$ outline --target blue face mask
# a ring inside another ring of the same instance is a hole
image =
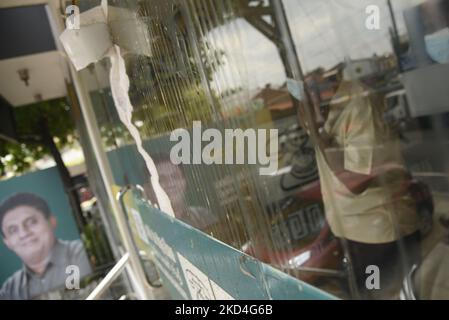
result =
[[[446,28],[425,37],[425,42],[428,53],[432,59],[436,62],[441,64],[445,64],[449,63],[449,28]]]

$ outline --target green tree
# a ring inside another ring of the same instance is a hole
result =
[[[5,175],[9,172],[16,174],[20,174],[32,169],[34,162],[50,154],[50,150],[46,145],[42,143],[42,121],[45,121],[48,125],[49,130],[59,150],[71,145],[76,141],[75,132],[75,126],[71,116],[70,108],[67,103],[65,98],[62,98],[14,108],[14,113],[19,139],[18,143],[2,140],[0,140],[0,177]]]

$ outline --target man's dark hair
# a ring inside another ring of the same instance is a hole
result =
[[[46,201],[41,197],[35,194],[31,193],[17,193],[4,200],[0,205],[0,229],[3,233],[2,229],[3,219],[6,214],[10,211],[18,207],[22,206],[26,206],[31,207],[39,211],[48,219],[51,214],[50,209]]]

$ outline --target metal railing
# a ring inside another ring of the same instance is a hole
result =
[[[87,300],[99,300],[106,290],[110,287],[113,282],[121,273],[125,268],[129,260],[129,253],[125,253],[122,257],[107,274],[105,277],[92,292],[86,299]]]
[[[130,259],[130,252],[124,252],[121,258],[107,274],[104,279],[100,282],[86,299],[87,300],[98,300],[111,285],[116,278],[125,270],[127,271],[129,277],[133,287],[138,288],[140,284],[136,284],[137,280],[129,263]],[[129,184],[121,188],[117,194],[116,199],[120,205],[121,209],[125,216],[126,227],[129,233],[132,234],[127,209],[124,200],[124,196],[128,191],[133,190],[138,191],[143,198],[146,198],[142,187],[138,185],[134,186]],[[151,281],[150,279],[146,279],[148,284],[153,288],[159,288],[163,285],[158,283],[160,281]],[[140,252],[131,235],[131,237],[133,248],[137,254],[143,266]],[[118,300],[123,300],[127,298],[127,295],[122,295]],[[133,293],[129,293],[129,295],[137,296]]]

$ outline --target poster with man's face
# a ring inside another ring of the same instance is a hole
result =
[[[0,266],[0,299],[26,300],[31,299],[45,299],[49,293],[61,291],[68,289],[75,289],[81,278],[91,273],[90,263],[76,226],[72,211],[56,168],[50,168],[0,182],[0,223],[2,240],[0,246],[0,258],[2,262]]]

